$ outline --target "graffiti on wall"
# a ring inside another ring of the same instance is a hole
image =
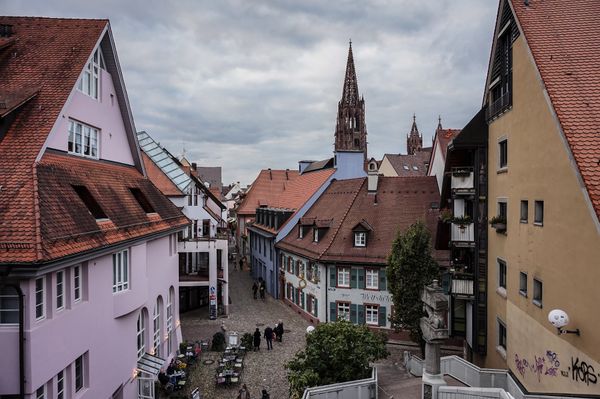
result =
[[[584,383],[588,386],[597,384],[600,372],[597,373],[592,365],[582,360],[578,357],[571,357],[571,362],[570,366],[564,364],[561,370],[561,363],[556,352],[547,349],[546,354],[535,355],[531,358],[520,357],[516,353],[514,359],[516,369],[524,379],[528,373],[533,373],[540,383],[543,377],[560,377],[569,378],[573,381],[579,383]]]

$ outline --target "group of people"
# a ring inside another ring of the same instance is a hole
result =
[[[243,384],[238,393],[237,399],[251,399],[249,390],[248,389],[246,385],[247,384]],[[262,391],[261,399],[270,399],[270,396],[265,388]]]
[[[280,319],[273,329],[269,326],[267,326],[264,331],[264,334],[261,333],[258,327],[256,329],[253,336],[253,341],[254,351],[259,351],[262,337],[264,337],[267,343],[267,350],[272,350],[273,348],[272,342],[275,340],[282,342],[282,337],[284,332],[283,323]]]
[[[264,300],[265,298],[265,290],[266,292],[265,281],[260,276],[258,282],[254,281],[252,288],[253,292],[253,295],[254,299],[257,299],[257,293],[261,294],[260,295],[260,298]]]

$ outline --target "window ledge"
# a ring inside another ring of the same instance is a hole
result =
[[[533,224],[536,226],[543,227],[543,222],[534,222]]]
[[[520,222],[520,223],[524,224],[528,224],[528,220],[521,219]]]
[[[502,167],[497,169],[497,174],[501,174],[509,172],[508,171],[508,167]]]
[[[542,302],[539,301],[534,299],[533,301],[532,301],[534,305],[540,308],[543,308],[543,306]]]
[[[506,360],[507,356],[506,351],[506,349],[501,346],[496,346],[496,352],[498,352],[503,359]]]
[[[507,293],[505,288],[503,287],[497,287],[496,292],[498,294],[505,299],[507,298]]]
[[[520,290],[519,289],[519,294],[524,297],[527,298],[527,292]]]

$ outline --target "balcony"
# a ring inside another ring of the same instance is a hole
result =
[[[475,245],[474,236],[474,223],[461,224],[452,221],[451,230],[451,240],[453,245],[457,247],[464,246],[469,247]]]
[[[474,189],[474,175],[473,168],[469,167],[458,167],[452,168],[451,175],[451,187],[452,191],[456,194],[473,194],[475,190]]]
[[[442,286],[446,294],[450,294],[456,296],[466,298],[472,298],[474,295],[474,278],[473,274],[460,272],[450,271],[442,275]]]
[[[510,108],[511,104],[511,95],[510,91],[506,91],[506,92],[493,101],[488,107],[486,111],[486,119],[488,122],[497,117]]]
[[[200,286],[204,285],[208,285],[209,281],[209,271],[205,269],[194,272],[179,272],[179,281],[181,286],[194,286],[198,285]],[[223,279],[223,270],[218,269],[217,272],[217,279]]]

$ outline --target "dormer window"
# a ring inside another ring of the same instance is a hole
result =
[[[99,99],[100,81],[99,77],[100,75],[100,69],[104,69],[104,62],[102,54],[100,50],[96,49],[92,58],[86,66],[77,85],[77,89],[83,93],[95,99]]]
[[[143,192],[138,188],[130,188],[130,191],[140,206],[144,211],[147,214],[156,212],[152,206]]]
[[[98,147],[99,137],[99,130],[76,121],[71,120],[69,123],[68,148],[69,153],[92,158],[98,159],[99,155]]]
[[[85,186],[73,185],[72,187],[84,204],[92,216],[98,221],[107,220],[108,217],[93,196],[89,190]]]
[[[313,242],[318,242],[319,240],[319,229],[317,228],[313,228]]]
[[[304,229],[302,225],[299,225],[298,228],[298,238],[301,239],[303,238]]]
[[[366,232],[355,232],[354,235],[354,246],[359,247],[365,247],[366,245]]]

